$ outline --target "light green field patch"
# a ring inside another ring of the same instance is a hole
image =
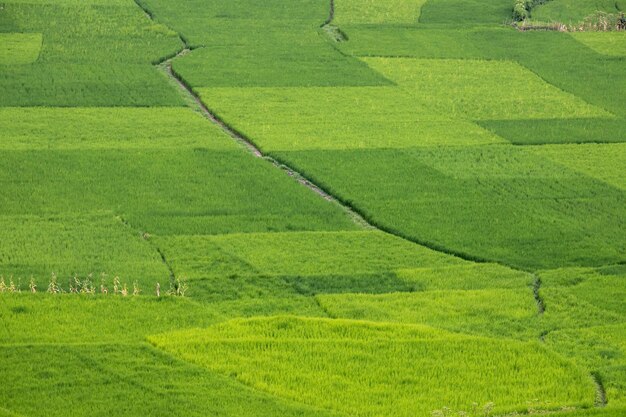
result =
[[[626,56],[626,32],[615,32],[573,32],[569,34],[575,38],[575,39],[601,54],[613,56]]]
[[[495,404],[494,414],[499,415],[514,411],[527,412],[531,400],[535,408],[559,408],[563,406],[592,406],[595,390],[594,384],[586,373],[537,344],[481,338],[454,336],[423,327],[318,319],[300,319],[285,317],[245,321],[237,320],[203,330],[189,330],[150,337],[151,342],[167,352],[216,372],[230,376],[257,389],[285,398],[358,417],[398,417],[429,416],[433,410],[448,406],[456,410],[468,410],[473,402],[483,404],[492,400]]]
[[[358,231],[354,232],[305,232],[232,234],[208,236],[187,236],[180,238],[159,238],[167,257],[182,274],[191,277],[204,277],[217,264],[223,273],[259,273],[269,275],[294,275],[298,276],[342,274],[352,274],[391,271],[397,268],[415,268],[419,267],[461,264],[465,261],[426,248],[391,235],[376,231]]]
[[[134,281],[151,286],[159,281],[166,285],[169,279],[169,273],[154,249],[119,220],[108,214],[94,214],[96,215],[58,216],[0,216],[0,275],[22,280],[22,290],[26,287],[32,275],[40,286],[46,286],[51,275],[56,274],[61,285],[68,291],[68,280],[76,274],[81,280],[93,273],[92,281],[99,287],[101,274],[106,273],[109,284],[116,275],[131,288]]]
[[[528,148],[530,151],[537,154],[548,158],[571,169],[581,172],[589,176],[626,191],[626,176],[623,174],[626,166],[626,144],[621,143],[619,144],[585,144],[563,145],[540,146]]]
[[[400,278],[422,290],[472,290],[502,288],[500,289],[520,289],[532,285],[533,278],[530,274],[503,266],[499,264],[475,263],[476,264],[447,266],[434,268],[403,269],[395,272]]]
[[[597,12],[616,13],[626,8],[626,1],[622,0],[554,0],[538,6],[533,9],[531,18],[536,21],[547,22],[576,23],[581,21]]]
[[[203,101],[224,120],[266,150],[349,149],[378,148],[402,148],[438,145],[470,145],[500,143],[506,141],[469,121],[454,119],[434,111],[397,87],[337,87],[331,88],[253,88],[242,89],[224,88],[198,89]]]
[[[236,145],[213,124],[209,122],[201,115],[185,108],[170,107],[156,108],[49,108],[44,107],[24,108],[0,108],[0,125],[4,126],[0,131],[0,149],[13,150],[72,149],[128,149],[200,147],[211,149],[237,149]]]
[[[531,287],[525,289],[459,290],[432,291],[409,293],[399,293],[375,295],[363,294],[352,294],[320,295],[316,296],[322,306],[332,317],[413,324],[423,324],[457,332],[496,337],[510,337],[528,340],[538,336],[540,332],[537,327],[538,313]]]
[[[422,5],[427,2],[424,0],[394,0],[382,2],[374,0],[339,0],[335,2],[335,17],[332,23],[343,24],[387,24],[391,23],[408,24],[417,23]]]
[[[70,6],[69,7],[90,5],[101,6],[111,6],[120,7],[118,6],[137,7],[136,3],[131,0],[4,0],[3,3],[8,4],[16,4],[39,5]]]
[[[42,33],[0,33],[0,65],[11,65],[28,64],[37,60],[42,46]]]
[[[516,63],[509,61],[494,61],[443,59],[377,58],[363,58],[371,67],[396,82],[414,97],[421,105],[436,109],[444,114],[476,120],[573,118],[578,117],[611,117],[607,112],[588,103],[547,83],[535,74]]]

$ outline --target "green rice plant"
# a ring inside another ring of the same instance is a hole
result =
[[[505,146],[429,148],[391,150],[308,151],[276,153],[280,159],[286,161],[381,227],[433,248],[458,254],[470,259],[488,259],[527,269],[546,269],[564,266],[595,266],[623,261],[622,243],[625,235],[623,221],[625,204],[622,190],[536,155],[524,149]]]
[[[126,343],[143,341],[146,335],[190,327],[204,327],[222,320],[223,316],[209,305],[203,305],[193,301],[188,297],[121,296],[105,295],[84,296],[66,293],[51,294],[40,292],[34,294],[22,292],[13,294],[2,294],[0,301],[0,315],[3,325],[0,329],[0,345],[43,344]]]
[[[442,290],[472,290],[505,289],[523,290],[533,285],[534,277],[530,274],[517,270],[511,269],[498,264],[480,263],[458,265],[407,269],[401,269],[396,272],[399,278],[421,291]]]
[[[422,60],[399,58],[365,58],[368,65],[394,81],[416,98],[419,103],[432,106],[443,113],[476,120],[485,119],[535,119],[589,117],[610,117],[611,115],[602,109],[588,104],[576,96],[568,94],[549,84],[525,68],[513,62],[454,60]],[[507,85],[506,90],[495,86]]]
[[[467,120],[461,120],[436,111],[407,92],[395,87],[323,87],[323,88],[206,88],[197,89],[201,98],[217,115],[266,151],[318,149],[406,148],[439,145],[473,145],[503,143],[501,139]],[[295,112],[295,108],[307,110]]]
[[[403,267],[408,268],[412,267],[463,264],[462,260],[436,252],[393,236],[376,231],[353,231],[349,232],[310,232],[229,234],[210,236],[176,236],[156,239],[177,275],[186,276],[193,279],[241,274],[250,275],[309,276],[376,273],[381,273]],[[216,259],[223,263],[213,270],[216,261],[211,252],[227,255]],[[234,266],[229,272],[227,262]]]
[[[486,24],[497,25],[511,20],[511,0],[495,0],[491,1],[477,0],[438,0],[436,1],[428,1],[423,6],[420,18],[420,23],[426,23],[441,24],[457,26],[469,25]]]
[[[422,326],[407,326],[351,321],[280,317],[276,318],[231,321],[203,330],[190,330],[149,337],[149,341],[165,351],[215,372],[230,376],[259,390],[314,406],[358,416],[428,416],[434,410],[447,406],[455,409],[470,406],[472,400],[480,403],[495,402],[494,414],[528,410],[527,400],[538,399],[542,408],[553,409],[565,406],[587,407],[591,405],[595,390],[591,378],[568,362],[549,352],[538,344],[456,336]]]
[[[609,56],[626,56],[626,32],[612,32],[608,33],[592,32],[574,32],[570,34],[575,39],[597,52]]]
[[[0,415],[6,411],[8,416],[25,415],[36,417],[62,417],[70,414],[77,417],[112,414],[123,417],[149,416],[198,417],[209,415],[250,417],[282,416],[289,417],[337,417],[337,414],[282,399],[250,389],[238,383],[166,355],[141,342],[136,343],[78,344],[73,345],[51,344],[45,346],[29,345],[3,346],[0,350],[0,372],[3,377],[3,388],[0,394]]]
[[[533,11],[533,20],[541,22],[559,22],[567,24],[581,22],[587,17],[599,11],[615,13],[626,8],[626,3],[621,0],[553,0],[537,7]]]
[[[523,289],[426,291],[422,292],[372,295],[366,294],[343,294],[321,295],[316,296],[322,306],[332,317],[412,324],[423,324],[455,332],[494,337],[505,337],[523,340],[531,340],[537,338],[541,333],[536,302],[532,295],[532,288]]]
[[[623,168],[626,163],[626,145],[622,144],[587,144],[589,145],[548,146],[534,147],[530,150],[536,154],[550,159],[571,169],[578,171],[622,190],[626,190],[626,180],[623,174]]]
[[[20,65],[32,63],[37,60],[40,52],[42,41],[42,33],[0,33],[0,65]]]
[[[0,133],[0,148],[8,150],[36,150],[59,149],[69,150],[88,149],[176,149],[197,147],[218,150],[234,150],[238,149],[234,142],[216,127],[199,114],[185,108],[168,107],[150,108],[50,108],[42,107],[26,108],[0,107],[0,123],[5,127]]]
[[[201,234],[298,230],[354,230],[359,228],[345,212],[335,204],[324,200],[263,160],[255,158],[239,150],[219,151],[198,147],[185,149],[82,150],[16,151],[2,152],[0,178],[3,184],[0,194],[0,209],[5,215],[44,214],[71,216],[109,210],[120,215],[133,229],[127,229],[124,234],[141,240],[141,234]],[[91,268],[83,273],[104,271],[112,275],[115,270]],[[122,221],[116,228],[121,233],[125,229]],[[152,284],[157,280],[146,277],[146,283]],[[145,239],[141,246],[150,248]],[[111,214],[109,222],[115,223]]]
[[[136,279],[142,282],[152,282],[165,279],[168,275],[168,271],[152,248],[111,215],[103,214],[77,216],[0,216],[0,271],[24,278],[33,276],[38,284],[43,285],[49,282],[49,292],[56,293],[60,292],[58,279],[64,283],[70,278],[70,287],[66,289],[71,292],[94,293],[95,289],[91,273],[103,271],[118,274],[126,279]],[[50,281],[44,278],[54,271]]]
[[[420,9],[427,2],[424,0],[414,0],[406,1],[396,0],[384,2],[379,2],[371,0],[337,0],[334,5],[335,17],[332,22],[342,26],[345,24],[408,24],[417,23],[420,15]]]
[[[478,121],[479,125],[516,145],[541,145],[587,143],[603,143],[626,142],[626,134],[623,129],[624,119],[583,118],[575,119],[518,120],[488,120]],[[540,153],[543,147],[536,147],[532,149]]]

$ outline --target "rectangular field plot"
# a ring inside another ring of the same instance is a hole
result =
[[[524,289],[470,290],[451,290],[373,295],[361,294],[320,295],[316,296],[324,310],[334,317],[385,322],[394,322],[412,324],[423,324],[451,331],[484,336],[516,338],[526,340],[538,337],[540,333],[538,322],[538,310],[530,286]]]
[[[168,148],[175,149],[195,147],[218,150],[234,150],[238,148],[233,141],[200,114],[185,108],[50,108],[43,107],[25,108],[16,108],[0,107],[0,124],[3,128],[0,132],[0,149],[10,150],[81,149],[143,149]]]
[[[335,15],[333,23],[343,26],[345,24],[410,24],[417,23],[420,13],[420,9],[427,0],[393,0],[384,2],[380,2],[373,0],[337,0],[334,5],[335,7]]]
[[[335,417],[335,414],[292,402],[288,402],[246,387],[241,384],[166,355],[146,345],[137,343],[132,345],[114,344],[105,345],[43,346],[29,346],[3,347],[0,353],[0,367],[4,386],[0,396],[1,406],[9,412],[8,416],[57,417],[73,416],[81,417],[111,414],[122,417],[150,416],[161,417],[179,417],[224,416],[253,417],[281,416],[288,417]],[[38,401],[30,401],[35,392]]]
[[[570,34],[575,39],[597,52],[604,55],[626,57],[626,32],[574,32]]]
[[[587,374],[537,344],[481,338],[455,336],[423,326],[406,326],[353,321],[279,317],[246,321],[232,321],[203,330],[182,331],[150,337],[151,342],[171,354],[224,375],[229,375],[250,386],[283,398],[354,416],[429,416],[433,410],[449,407],[455,410],[469,410],[473,401],[482,404],[491,401],[495,402],[494,414],[501,415],[514,411],[527,412],[531,400],[534,408],[556,409],[565,406],[591,406],[595,393],[594,383]]]
[[[336,88],[295,88],[199,89],[200,97],[218,116],[266,150],[339,149],[382,148],[400,148],[439,145],[471,145],[501,143],[502,139],[469,121],[450,118],[432,110],[409,94],[396,87],[372,87]]]
[[[128,296],[114,294],[111,279],[106,283],[109,293],[104,295],[99,293],[100,283],[98,279],[98,294],[47,294],[45,286],[38,289],[38,294],[31,294],[24,291],[20,294],[0,293],[0,315],[3,325],[0,329],[0,350],[5,351],[7,345],[44,344],[75,344],[144,343],[147,335],[187,327],[203,327],[225,320],[209,307],[195,302],[186,297],[165,296],[168,285],[161,285],[161,298],[156,296],[156,282],[141,286],[141,294],[132,296],[132,284]]]
[[[530,71],[513,62],[500,61],[460,60],[432,60],[397,58],[363,58],[370,66],[395,82],[411,94],[423,105],[429,105],[445,114],[477,120],[490,119],[535,119],[589,117],[611,117],[606,111],[586,103],[582,99],[562,91],[546,82]]]
[[[160,234],[207,234],[237,232],[258,232],[296,230],[352,230],[358,228],[345,212],[336,205],[323,199],[266,162],[239,150],[226,151],[195,147],[191,149],[141,149],[6,151],[0,156],[0,212],[9,215],[33,214],[84,213],[107,210],[120,214],[138,231]]]
[[[246,275],[252,274],[275,275],[296,277],[301,276],[334,276],[369,274],[389,272],[399,268],[412,268],[428,266],[456,265],[465,263],[459,259],[436,252],[388,234],[370,231],[358,231],[354,232],[306,232],[247,234],[236,234],[209,236],[188,236],[157,238],[174,267],[181,274],[196,278],[201,278],[215,275],[214,264],[222,269],[228,264],[232,270],[217,269],[223,275],[241,274]]]
[[[511,19],[511,12],[512,6],[510,1],[504,0],[431,0],[426,2],[422,9],[420,23],[426,23],[444,24],[453,26],[464,25],[489,24],[501,24]]]
[[[42,33],[0,33],[0,65],[13,65],[28,64],[37,60],[41,49],[42,37]]]
[[[548,158],[573,170],[578,171],[598,180],[602,181],[612,186],[626,191],[626,176],[623,174],[626,166],[626,144],[588,144],[584,145],[567,145],[532,147],[530,150],[540,156]]]
[[[56,274],[60,285],[67,291],[69,282],[75,275],[82,280],[92,273],[91,282],[99,288],[102,273],[106,274],[109,286],[116,275],[131,288],[134,281],[152,286],[157,282],[167,284],[169,279],[168,271],[155,250],[145,241],[112,215],[102,215],[64,216],[60,217],[50,216],[43,217],[31,216],[0,216],[0,275],[7,280],[12,276],[14,281],[21,280],[22,290],[26,290],[31,276],[35,279],[41,290],[45,290],[52,273]]]
[[[173,69],[192,87],[293,87],[362,86],[391,85],[389,81],[356,58],[339,54],[316,28],[306,27],[295,31],[281,22],[270,28],[256,22],[250,23],[262,33],[250,39],[245,39],[253,33],[247,25],[239,30],[244,38],[239,40],[233,45],[217,43],[215,39],[209,44],[190,53],[173,62]],[[233,38],[232,28],[226,26],[221,22],[207,22],[216,30],[226,31]]]
[[[624,261],[626,247],[624,217],[626,213],[626,196],[622,190],[528,152],[521,148],[501,146],[484,147],[436,148],[393,150],[312,151],[277,153],[280,158],[289,162],[331,192],[358,209],[370,220],[400,234],[435,247],[472,257],[499,261],[507,264],[530,269],[580,265],[593,266]]]
[[[487,120],[481,121],[478,124],[514,144],[522,145],[585,143],[603,143],[626,142],[625,119],[583,118],[577,119],[520,120],[497,120],[491,121]]]

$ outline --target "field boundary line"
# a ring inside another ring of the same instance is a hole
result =
[[[354,223],[365,229],[376,230],[392,235],[407,241],[447,255],[471,262],[484,263],[496,263],[512,269],[524,272],[530,272],[517,266],[504,263],[444,247],[444,246],[408,235],[391,227],[385,226],[374,220],[362,210],[356,207],[353,203],[336,196],[324,184],[288,163],[265,153],[250,139],[220,118],[216,113],[209,109],[185,79],[173,69],[172,63],[175,59],[183,56],[194,50],[176,30],[184,46],[177,54],[160,60],[154,66],[163,72],[170,80],[176,84],[190,106],[201,113],[204,117],[218,126],[230,137],[256,157],[267,161],[321,197],[344,210]],[[147,10],[146,15],[154,20],[153,13],[140,4],[140,0],[135,0],[139,8]],[[334,0],[330,0],[330,8],[329,17],[334,17]]]
[[[604,387],[603,381],[598,372],[594,371],[590,373],[596,386],[597,393],[596,391],[595,407],[602,408],[606,406],[608,401],[607,400],[606,391]]]

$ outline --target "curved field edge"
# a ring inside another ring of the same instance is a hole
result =
[[[237,319],[206,328],[167,333],[147,337],[153,345],[177,357],[230,377],[259,390],[314,406],[357,416],[428,416],[432,411],[446,407],[457,410],[469,409],[472,403],[495,403],[494,413],[529,412],[529,408],[555,410],[565,407],[585,408],[592,407],[596,392],[592,378],[572,363],[547,350],[539,344],[456,335],[426,326],[387,324],[349,320],[301,318],[279,316],[270,318]]]

